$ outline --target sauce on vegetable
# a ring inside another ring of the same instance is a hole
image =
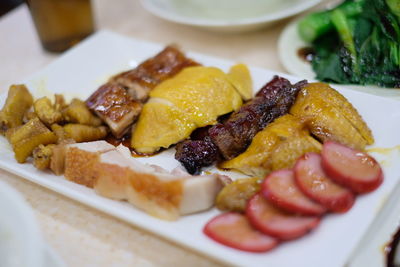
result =
[[[307,62],[311,62],[315,54],[315,52],[313,48],[309,47],[304,47],[299,49],[298,49],[297,53],[298,55],[302,60]]]

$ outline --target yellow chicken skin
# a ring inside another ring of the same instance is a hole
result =
[[[374,139],[370,130],[367,125],[354,107],[348,102],[346,98],[326,84],[322,83],[312,83],[304,87],[299,93],[295,102],[290,111],[290,113],[306,121],[311,132],[319,139],[323,142],[329,140],[333,140],[357,149],[364,149],[366,145],[374,144]]]
[[[286,168],[292,168],[299,157],[304,154],[308,152],[320,152],[323,145],[315,139],[309,135],[308,131],[299,131],[298,133],[291,136],[282,142],[279,142],[274,150],[271,154],[269,158],[262,164],[265,169],[269,172]]]
[[[158,103],[150,101],[143,106],[142,114],[146,114],[146,116],[141,116],[136,126],[132,140],[132,144],[138,152],[145,153],[150,153],[154,152],[154,147],[156,143],[158,147],[167,147],[179,140],[186,139],[196,127],[195,123],[191,122],[189,118],[182,112],[173,106],[162,103]]]
[[[250,73],[246,65],[244,64],[237,64],[233,66],[229,70],[228,74],[228,78],[230,82],[234,85],[237,90],[241,95],[243,99],[243,100],[247,101],[253,97],[252,85],[252,81]]]
[[[296,159],[303,154],[307,152],[320,152],[321,144],[310,136],[303,122],[292,115],[288,114],[278,118],[257,134],[253,139],[250,145],[245,152],[235,158],[221,163],[220,167],[228,169],[234,169],[246,174],[259,177],[263,177],[272,171],[279,169],[292,167]]]
[[[216,124],[218,117],[238,109],[242,104],[242,100],[241,95],[228,78],[228,75],[219,69],[214,67],[208,67],[198,66],[186,68],[174,77],[163,82],[151,91],[149,102],[145,104],[136,126],[132,131],[131,145],[138,153],[151,153],[155,152],[161,148],[168,148],[169,146],[189,137],[192,131],[199,127]]]

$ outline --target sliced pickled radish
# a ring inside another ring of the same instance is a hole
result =
[[[365,153],[334,142],[329,141],[329,142],[324,143],[321,155],[322,157],[322,165],[325,171],[331,179],[357,193],[366,193],[375,190],[383,181],[383,172],[378,162],[372,157]]]
[[[262,194],[272,203],[276,206],[286,211],[298,214],[305,215],[321,215],[326,212],[326,208],[320,204],[312,200],[303,193],[298,187],[295,181],[294,176],[294,172],[288,169],[284,169],[273,172],[267,176],[262,185]]]
[[[258,231],[252,227],[245,215],[239,213],[229,212],[215,217],[207,223],[203,230],[204,233],[212,239],[221,244],[240,250],[252,252],[264,252],[270,250],[275,247],[278,243],[277,239],[264,234]]]
[[[316,153],[307,153],[298,159],[294,167],[295,179],[296,183],[304,194],[322,205],[333,212],[345,212],[349,210],[354,203],[355,198],[353,193],[350,190],[335,183],[330,179],[324,171],[321,165],[321,156]]]
[[[319,217],[310,216],[306,217],[298,216],[287,213],[277,208],[262,196],[262,194],[255,194],[249,201],[246,208],[246,214],[251,224],[260,231],[266,234],[282,240],[288,240],[298,238],[304,235],[317,226],[320,221]]]

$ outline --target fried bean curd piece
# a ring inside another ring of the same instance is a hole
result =
[[[38,117],[36,113],[31,109],[27,110],[24,114],[23,119],[23,123],[25,123],[32,119],[36,118],[37,117]]]
[[[68,137],[64,130],[64,127],[57,124],[52,124],[51,126],[51,130],[54,132],[57,137],[57,143],[60,143],[65,140],[69,138]]]
[[[52,132],[37,118],[31,120],[24,125],[20,127],[15,131],[9,135],[9,140],[13,148],[15,155],[16,160],[20,163],[24,163],[26,160],[32,153],[35,148],[41,144],[45,145],[50,144],[56,143],[57,139],[56,135]]]
[[[107,134],[107,128],[104,126],[95,127],[86,125],[78,124],[68,124],[64,126],[63,127],[63,128],[68,138],[72,138],[74,140],[78,143],[82,142],[86,142],[99,140],[105,138]]]
[[[33,150],[33,164],[37,169],[42,170],[48,169],[50,166],[51,158],[53,154],[53,148],[57,145],[53,144],[46,145],[41,144]]]
[[[69,122],[87,125],[96,127],[101,125],[102,123],[101,119],[96,116],[89,110],[84,102],[78,99],[74,98],[68,106],[64,109],[63,114],[66,120]]]
[[[0,134],[4,135],[8,129],[22,125],[25,112],[32,106],[33,100],[32,96],[29,92],[25,85],[11,85],[9,89],[7,98],[5,104],[0,112]]]
[[[61,112],[56,110],[52,104],[51,100],[47,97],[43,97],[36,100],[33,105],[34,106],[34,110],[37,115],[42,122],[49,126],[52,124],[60,122],[64,119]]]
[[[55,94],[54,97],[55,100],[54,107],[55,110],[61,112],[68,106],[66,103],[64,96],[60,94]]]
[[[22,127],[22,125],[20,126],[16,126],[18,127],[11,128],[6,131],[5,136],[9,143],[11,144],[11,140],[10,139],[18,129]]]
[[[226,211],[235,211],[240,212],[244,211],[248,200],[254,195],[261,190],[261,185],[262,179],[255,177],[250,178],[245,178],[239,179],[227,185],[221,190],[216,199],[216,207],[221,210]]]

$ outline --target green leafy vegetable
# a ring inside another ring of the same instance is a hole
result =
[[[308,42],[312,42],[322,35],[332,30],[334,27],[330,16],[333,10],[329,10],[311,14],[300,21],[298,29],[299,33],[303,40]],[[362,12],[362,2],[360,0],[356,1],[346,1],[342,4],[338,6],[335,10],[339,10],[343,12],[346,17],[352,17],[358,15]]]
[[[312,66],[316,74],[316,78],[323,81],[346,84],[360,84],[365,85],[372,84],[387,87],[400,87],[400,0],[348,0],[331,10],[315,13],[308,16],[301,21],[298,26],[300,35],[303,39],[311,44],[315,52],[312,62]]]

